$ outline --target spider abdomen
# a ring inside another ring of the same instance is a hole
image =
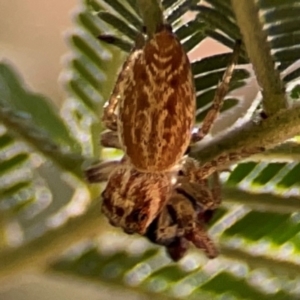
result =
[[[125,152],[131,163],[137,170],[147,172],[164,172],[176,165],[184,153],[190,142],[192,128],[194,124],[195,106],[195,94],[193,78],[189,60],[179,41],[171,31],[166,28],[153,36],[141,49],[137,51],[128,68],[130,70],[120,87],[120,96],[118,120],[118,129],[120,141]]]

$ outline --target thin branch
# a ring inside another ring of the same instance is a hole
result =
[[[157,29],[161,27],[164,23],[163,11],[159,0],[137,0],[137,4],[147,32],[148,36],[151,37],[156,31],[157,33]]]
[[[197,146],[193,149],[191,155],[203,164],[210,161],[217,160],[222,155],[243,151],[247,152],[247,149],[261,148],[262,149],[269,149],[284,142],[300,133],[300,106],[296,106],[289,109],[279,111],[278,113],[258,123],[251,121],[249,121],[238,128],[220,136],[216,137],[208,143],[197,149]]]
[[[10,277],[29,268],[41,268],[46,267],[51,259],[55,258],[62,253],[62,252],[75,243],[92,236],[101,233],[100,218],[101,214],[99,206],[99,202],[95,200],[86,212],[79,216],[70,219],[62,226],[47,232],[40,237],[16,249],[9,250],[0,253],[0,280],[6,280]]]
[[[226,206],[230,206],[233,204],[242,204],[247,206],[256,211],[265,211],[278,213],[283,214],[287,214],[292,213],[296,211],[300,211],[300,199],[296,197],[285,197],[273,195],[269,193],[251,193],[234,188],[223,187],[222,191],[223,195],[223,204]]]
[[[279,74],[275,67],[273,59],[271,55],[271,50],[268,42],[267,41],[267,34],[264,32],[263,27],[259,19],[259,12],[254,0],[231,0],[232,6],[235,13],[238,25],[242,34],[247,53],[255,71],[258,82],[262,89],[264,111],[269,116],[276,113],[281,109],[286,108],[287,103],[284,91],[284,87]]]

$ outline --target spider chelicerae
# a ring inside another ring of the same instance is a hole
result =
[[[145,236],[155,243],[166,246],[168,252],[174,260],[180,259],[187,249],[189,241],[204,251],[209,258],[215,257],[218,252],[214,244],[208,235],[205,227],[210,215],[220,204],[220,185],[218,181],[217,162],[212,162],[203,166],[185,154],[189,146],[203,139],[209,132],[222,106],[239,52],[239,43],[237,43],[230,62],[217,88],[212,107],[207,114],[200,128],[192,135],[192,130],[194,126],[196,102],[193,78],[189,60],[180,43],[168,24],[159,27],[154,35],[149,37],[139,36],[135,45],[121,69],[111,96],[105,106],[102,121],[109,131],[103,133],[101,139],[102,146],[116,148],[124,150],[124,157],[119,161],[102,162],[89,168],[86,172],[87,179],[92,183],[108,181],[107,185],[102,194],[102,211],[107,217],[112,225],[123,228],[126,233],[137,233]],[[213,173],[213,183],[211,188],[206,178]]]

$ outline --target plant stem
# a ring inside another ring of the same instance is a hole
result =
[[[153,36],[157,31],[164,23],[163,13],[162,8],[159,2],[161,2],[158,0],[137,0],[138,7],[146,29],[148,36],[149,37]]]
[[[267,35],[263,28],[259,18],[259,11],[254,0],[231,0],[232,6],[236,16],[237,23],[242,34],[247,53],[255,71],[258,82],[262,89],[264,111],[268,117],[276,113],[281,109],[286,108],[287,104],[283,84],[280,78],[279,72],[275,68],[274,61],[271,55],[271,50],[267,39]]]
[[[269,149],[284,142],[300,133],[300,106],[296,106],[289,109],[279,111],[278,113],[258,123],[251,121],[249,121],[240,127],[225,134],[216,137],[202,147],[193,149],[191,155],[203,164],[207,162],[215,160],[222,155],[228,154],[255,148]]]

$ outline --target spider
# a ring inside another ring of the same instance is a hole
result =
[[[186,249],[186,241],[191,241],[196,247],[204,249],[208,257],[215,257],[218,252],[204,229],[206,211],[212,211],[220,205],[220,199],[206,183],[206,178],[216,171],[216,163],[200,168],[197,162],[184,155],[190,144],[200,141],[209,131],[220,110],[238,57],[239,43],[235,47],[232,58],[217,89],[212,108],[205,117],[201,127],[192,135],[196,106],[194,84],[189,60],[180,43],[168,24],[158,28],[154,36],[147,39],[139,38],[121,69],[111,96],[105,106],[102,121],[109,131],[102,134],[101,144],[106,147],[112,147],[124,150],[124,157],[119,161],[103,162],[86,170],[87,177],[90,182],[101,182],[108,179],[107,185],[102,194],[102,211],[108,218],[111,224],[122,228],[128,234],[137,233],[145,236],[157,243],[165,245],[173,259],[181,258]]]
[[[177,175],[177,184],[166,204],[157,216],[148,227],[144,235],[153,243],[165,246],[170,257],[175,261],[181,259],[188,250],[189,242],[191,242],[198,248],[203,250],[208,258],[215,258],[218,254],[218,250],[209,236],[206,231],[206,225],[213,213],[213,208],[218,207],[221,201],[220,192],[220,186],[218,172],[213,173],[213,186],[210,192],[208,180],[202,180],[198,182],[189,181],[191,169],[198,168],[198,162],[188,158],[182,165],[180,170]],[[104,182],[108,180],[111,172],[121,162],[104,162],[88,169],[86,173],[89,182],[94,183]],[[203,199],[211,198],[214,202],[214,206],[210,206],[212,209],[207,210],[207,204]],[[110,218],[111,225],[118,226],[118,222],[114,223]],[[134,232],[123,229],[129,234]]]

